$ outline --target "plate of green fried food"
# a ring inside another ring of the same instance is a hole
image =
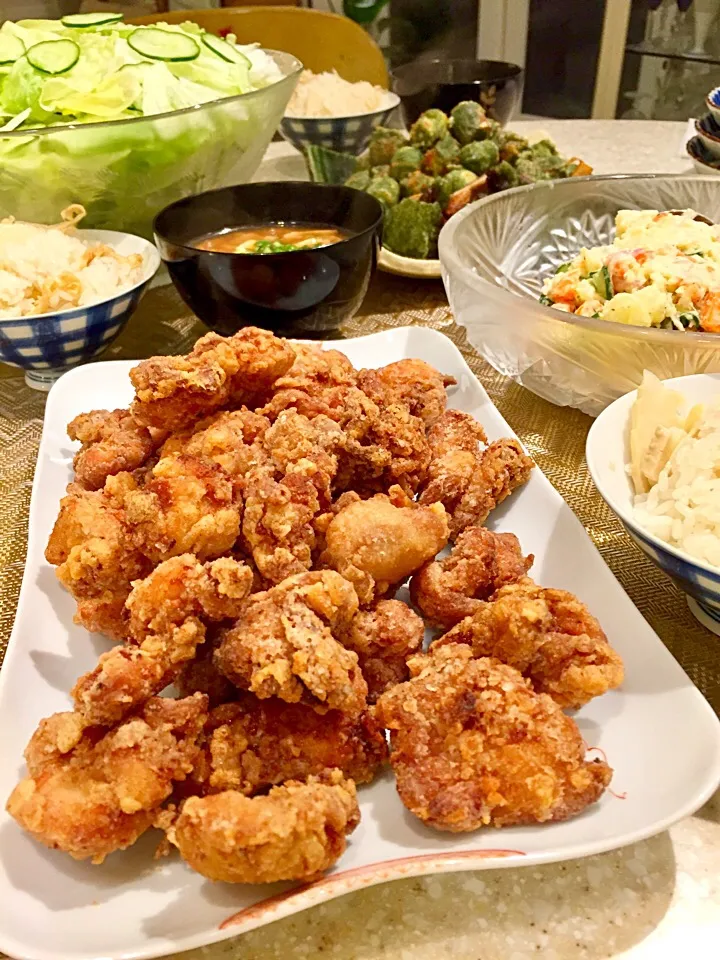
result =
[[[439,278],[441,274],[437,250],[437,241],[441,228],[448,219],[468,204],[492,193],[535,182],[591,174],[593,169],[577,157],[569,159],[560,155],[553,142],[545,137],[533,142],[501,126],[487,115],[479,102],[463,101],[455,106],[449,115],[432,108],[421,115],[408,131],[379,127],[374,130],[366,153],[358,157],[313,145],[306,148],[306,161],[312,181],[347,185],[371,194],[381,201],[385,210],[383,241],[379,264],[385,271],[413,277]]]

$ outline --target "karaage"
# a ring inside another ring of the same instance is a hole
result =
[[[598,621],[576,597],[566,591],[541,587],[526,577],[516,583],[501,588],[490,602],[481,603],[473,615],[463,620],[435,642],[434,646],[469,644],[475,657],[494,657],[518,670],[531,681],[535,689],[550,696],[563,708],[577,708],[621,684],[624,670],[621,658],[610,645]]]
[[[492,510],[516,489],[528,481],[534,462],[525,454],[517,439],[504,438],[488,444],[483,428],[470,415],[455,411],[446,411],[427,434],[432,455],[427,472],[428,482],[421,487],[420,504],[443,503],[449,515],[451,538],[456,538],[466,527],[483,524]],[[479,444],[486,444],[482,450]]]
[[[183,700],[156,698],[147,701],[140,711],[112,730],[85,729],[74,713],[56,714],[41,723],[25,751],[29,775],[16,786],[7,803],[7,809],[17,822],[45,846],[65,851],[77,860],[88,859],[100,864],[111,852],[131,846],[154,822],[163,802],[170,796],[175,782],[184,780],[191,771],[199,750],[198,740],[207,717],[206,698],[200,695]]]
[[[168,837],[192,869],[213,880],[238,883],[265,883],[294,879],[310,880],[327,870],[339,859],[346,847],[345,837],[354,830],[360,819],[354,783],[336,770],[302,782],[292,781],[272,788],[267,795],[249,798],[236,791],[228,791],[203,797],[192,797],[186,800],[177,819],[168,832]]]
[[[289,704],[277,698],[261,700],[250,694],[242,694],[236,702],[224,704],[212,711],[206,726],[207,742],[203,751],[203,761],[197,765],[193,776],[201,792],[216,792],[232,789],[251,796],[288,780],[299,780],[336,768],[357,783],[369,783],[387,758],[387,746],[383,730],[369,712],[353,719],[335,710],[321,715],[305,704]]]
[[[141,362],[129,372],[136,396],[130,410],[137,421],[146,425],[169,429],[184,428],[192,421],[225,406],[239,407],[268,390],[276,380],[290,369],[295,359],[295,353],[289,342],[275,337],[271,332],[246,326],[231,337],[224,338],[215,333],[208,333],[196,342],[191,352],[184,356],[157,356]]]
[[[78,416],[69,423],[67,430],[69,438],[82,444],[73,461],[76,483],[88,490],[97,490],[103,487],[108,476],[124,472],[130,472],[144,465],[163,442],[166,435],[164,431],[142,425],[126,409],[96,410]]]
[[[485,825],[506,826],[565,820],[599,799],[613,774],[606,762],[586,762],[584,742],[574,721],[547,695],[535,693],[518,671],[491,658],[473,659],[472,651],[465,646],[443,647],[410,660],[411,681],[391,688],[379,700],[376,708],[379,721],[391,730],[391,762],[397,781],[398,792],[405,806],[425,823],[443,831],[466,832]]]
[[[386,593],[416,571],[444,547],[448,539],[448,521],[442,504],[421,506],[409,499],[399,487],[390,487],[388,494],[377,494],[369,499],[350,502],[333,517],[326,530],[326,547],[320,558],[321,563],[336,570],[352,583],[362,604],[367,604]]]
[[[262,440],[270,424],[268,419],[244,407],[238,410],[219,412],[199,421],[186,430],[177,431],[168,437],[160,451],[160,457],[184,454],[213,461],[219,465],[233,482],[238,482],[253,468],[265,461]]]
[[[160,564],[145,580],[135,582],[126,604],[129,614],[128,636],[133,643],[116,647],[101,656],[97,665],[93,670],[79,678],[72,691],[76,709],[88,724],[111,726],[176,679],[182,665],[194,658],[197,648],[205,639],[207,622],[235,619],[241,613],[252,585],[252,573],[246,565],[226,557],[203,565],[191,555],[183,555]]]
[[[412,600],[431,624],[448,629],[477,610],[483,600],[487,600],[504,585],[515,582],[526,575],[533,562],[533,555],[523,556],[518,539],[511,533],[495,533],[483,527],[469,527],[459,535],[449,555],[441,559],[428,562],[410,581],[410,592]]]
[[[337,709],[350,716],[357,716],[365,709],[367,690],[355,653],[344,648],[336,638],[345,631],[358,608],[357,596],[351,584],[333,571],[315,571],[292,576],[266,592],[253,595],[237,623],[226,632],[215,656],[215,662],[221,672],[240,688],[248,690],[263,699],[276,696],[288,702],[304,702],[323,712],[329,709]]]
[[[399,403],[407,407],[411,414],[420,418],[429,429],[444,412],[447,404],[446,387],[456,383],[455,378],[443,375],[423,360],[407,358],[376,369],[364,369],[358,372],[357,386],[382,407],[394,403]]]
[[[339,638],[345,647],[357,653],[361,670],[368,686],[368,702],[374,703],[381,694],[392,686],[408,679],[407,660],[421,649],[424,636],[424,622],[406,604],[398,600],[381,600],[371,609],[359,611],[352,620],[348,630]]]

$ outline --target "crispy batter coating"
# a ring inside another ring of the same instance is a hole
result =
[[[427,563],[410,581],[411,599],[431,624],[448,629],[477,610],[480,605],[504,585],[515,582],[525,576],[535,558],[531,555],[524,557],[517,537],[510,533],[497,534],[481,526],[469,527],[459,535],[449,555],[441,559]]]
[[[216,558],[231,550],[240,533],[241,500],[226,472],[214,461],[186,454],[162,458],[152,470],[148,481],[142,488],[127,491],[122,498],[127,523],[130,527],[132,540],[136,547],[155,564],[184,553],[194,553],[201,561]]]
[[[270,424],[268,419],[244,407],[238,410],[224,411],[203,419],[187,430],[174,433],[167,438],[160,451],[161,457],[184,454],[211,460],[218,464],[233,481],[241,478],[265,460],[262,440]]]
[[[239,617],[252,585],[252,572],[243,564],[226,557],[203,565],[191,555],[183,555],[160,564],[145,580],[135,582],[127,603],[129,614],[129,636],[137,645],[118,646],[101,656],[97,665],[93,670],[79,678],[72,691],[76,709],[88,724],[111,726],[175,679],[182,665],[194,658],[197,648],[206,638],[206,622]]]
[[[368,701],[373,704],[381,694],[392,686],[408,679],[407,660],[421,650],[424,637],[424,622],[404,602],[392,599],[379,601],[371,610],[360,610],[353,619],[347,631],[341,638],[343,645],[357,653],[361,669],[368,686]]]
[[[610,645],[598,621],[576,597],[567,591],[540,587],[526,577],[516,583],[501,588],[490,603],[481,603],[473,615],[460,622],[432,645],[469,644],[475,657],[492,656],[516,668],[531,681],[535,689],[549,695],[564,708],[576,708],[622,684],[624,670],[621,658]]]
[[[175,684],[181,696],[189,696],[197,692],[206,694],[211,709],[234,700],[240,695],[240,691],[220,671],[214,661],[214,655],[222,636],[222,628],[210,624],[205,642],[198,647],[195,658],[181,665]]]
[[[444,547],[448,539],[448,523],[443,505],[420,506],[409,500],[399,487],[390,487],[389,495],[379,494],[367,500],[355,500],[338,512],[329,523],[326,533],[326,547],[319,561],[336,570],[354,585],[361,603],[366,604],[383,595],[417,570]]]
[[[266,592],[253,595],[239,620],[225,635],[215,655],[215,662],[223,674],[240,688],[249,690],[262,699],[275,696],[292,703],[304,702],[323,712],[329,709],[337,709],[351,716],[358,716],[365,708],[367,687],[359,667],[357,655],[343,647],[335,637],[344,632],[358,608],[357,596],[351,584],[333,571],[317,571],[292,576]]]
[[[239,407],[251,397],[266,392],[276,380],[289,370],[296,355],[289,343],[260,328],[243,328],[231,337],[224,338],[214,333],[208,333],[196,342],[191,352],[184,356],[159,356],[143,361],[131,370],[130,378],[137,395],[132,407],[133,416],[141,423],[168,429],[183,428],[190,422],[224,406]]]
[[[339,859],[346,847],[345,837],[354,830],[360,819],[354,783],[337,770],[315,777],[309,777],[306,782],[291,781],[271,789],[268,795],[249,798],[233,790],[204,797],[191,797],[185,803],[180,814],[167,836],[191,867],[209,879],[237,883],[265,883],[295,879],[309,880],[327,870]]]
[[[276,380],[272,388],[272,394],[260,412],[273,419],[282,411],[293,408],[310,417],[320,414],[328,414],[328,405],[334,405],[336,388],[355,386],[356,372],[351,362],[337,350],[323,350],[321,345],[292,343],[296,359],[286,374]]]
[[[81,442],[82,446],[75,456],[73,462],[76,483],[88,490],[96,490],[103,487],[108,476],[127,471],[131,472],[144,465],[165,439],[165,432],[139,424],[127,409],[117,409],[113,411],[96,410],[77,416],[67,427],[69,438]]]
[[[369,783],[387,758],[387,746],[383,730],[369,712],[352,719],[336,710],[321,715],[305,704],[289,704],[277,698],[262,700],[245,693],[237,702],[223,704],[211,713],[206,727],[207,742],[203,752],[204,759],[192,778],[199,780],[202,793],[234,789],[248,796],[289,780],[299,780],[336,768],[357,783]]]
[[[407,808],[429,826],[453,832],[471,831],[484,825],[507,826],[569,819],[600,798],[613,773],[605,762],[586,762],[584,742],[576,725],[549,696],[538,694],[516,670],[490,658],[474,659],[467,646],[434,649],[432,655],[414,657],[410,662],[411,680],[386,692],[377,703],[378,719],[391,730],[391,762],[396,776],[399,795]]]
[[[400,403],[406,406],[411,414],[422,419],[427,428],[433,425],[444,412],[447,404],[446,387],[457,382],[453,377],[443,376],[433,367],[421,360],[408,358],[387,365],[378,369],[364,369],[359,372],[357,379],[358,386],[377,403],[383,406],[389,403]]]
[[[176,781],[182,781],[190,773],[198,753],[198,740],[207,716],[206,699],[200,695],[183,700],[156,698],[148,701],[140,711],[112,730],[84,729],[73,713],[57,714],[41,722],[26,751],[29,775],[14,788],[6,807],[18,823],[44,845],[67,852],[76,859],[101,863],[111,852],[131,846],[154,821]]]
[[[420,498],[422,504],[443,503],[450,517],[451,535],[453,539],[467,527],[484,523],[491,511],[516,489],[528,481],[534,462],[525,454],[517,439],[505,438],[490,443],[481,451],[478,444],[487,444],[487,439],[481,426],[470,415],[455,411],[447,411],[430,430],[428,437],[432,455],[427,474],[429,480],[422,488]]]
[[[129,473],[108,478],[105,490],[88,492],[73,483],[61,502],[59,514],[51,533],[45,555],[48,562],[57,567],[56,576],[79,603],[74,621],[89,630],[103,633],[114,639],[122,639],[127,633],[127,619],[124,607],[133,580],[146,576],[152,568],[151,562],[134,546],[121,501],[126,485],[133,489],[134,483]]]

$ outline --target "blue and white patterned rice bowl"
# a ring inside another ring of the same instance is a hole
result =
[[[670,545],[638,525],[633,509],[633,488],[628,474],[630,414],[637,392],[633,391],[610,404],[596,419],[589,432],[586,445],[586,461],[594,484],[605,501],[618,518],[629,535],[644,554],[679,586],[687,596],[688,605],[698,621],[720,636],[720,568],[713,567]],[[720,374],[697,374],[667,380],[663,382],[687,398],[688,406],[698,402],[706,402],[720,393]]]
[[[340,152],[347,153],[357,156],[366,149],[373,131],[377,126],[386,126],[401,100],[397,94],[387,91],[387,105],[376,112],[340,117],[305,117],[285,116],[280,125],[280,131],[283,137],[301,152],[309,145],[320,146]]]
[[[707,96],[705,102],[715,122],[720,125],[720,87],[715,87]]]
[[[44,314],[27,316],[15,319],[0,319],[0,361],[25,369],[25,382],[35,389],[47,391],[63,372],[96,357],[106,350],[121,331],[134,311],[141,297],[160,265],[160,256],[154,245],[145,239],[115,230],[77,230],[78,237],[89,244],[106,243],[124,255],[138,253],[143,256],[142,278],[137,284],[97,303]]]

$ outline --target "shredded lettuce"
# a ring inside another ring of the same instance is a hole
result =
[[[153,25],[171,33],[181,32],[198,40],[199,56],[193,61],[162,61],[140,55],[126,41],[139,28],[122,22],[87,28],[68,28],[53,19],[4,22],[0,31],[20,38],[27,49],[44,40],[71,38],[81,49],[79,61],[63,73],[49,75],[34,68],[25,56],[0,71],[0,126],[13,133],[0,131],[0,215],[12,214],[28,221],[49,222],[68,204],[81,201],[89,212],[83,226],[115,228],[151,237],[152,218],[163,206],[183,196],[227,183],[241,181],[252,174],[279,122],[294,85],[270,56],[256,46],[236,45],[234,36],[226,38],[248,61],[229,63],[200,41],[203,30],[195,23]],[[241,100],[223,99],[265,88],[264,93]],[[206,107],[177,115],[173,112],[202,104]],[[134,119],[138,122],[106,123]]]

